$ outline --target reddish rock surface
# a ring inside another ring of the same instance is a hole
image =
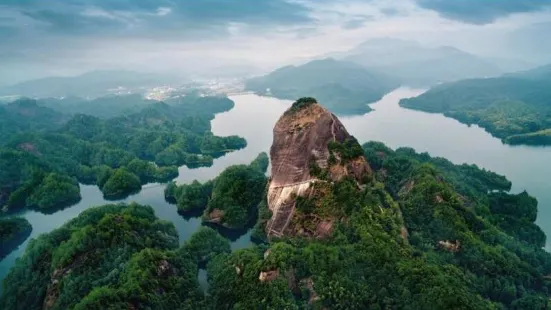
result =
[[[270,152],[272,166],[271,177],[268,194],[268,205],[273,214],[266,227],[268,237],[275,236],[280,237],[284,235],[295,211],[295,196],[310,196],[312,185],[321,181],[309,174],[312,161],[322,169],[329,169],[329,176],[331,180],[336,181],[347,175],[354,176],[360,183],[364,176],[371,173],[370,167],[363,156],[342,165],[327,166],[330,155],[328,144],[333,141],[342,143],[351,137],[337,117],[317,103],[302,108],[297,111],[288,111],[278,120],[273,131],[273,142]]]

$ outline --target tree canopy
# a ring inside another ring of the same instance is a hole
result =
[[[229,252],[229,243],[210,228],[203,228],[179,249],[177,232],[172,224],[156,219],[152,208],[135,204],[125,205],[121,204],[90,208],[61,227],[30,242],[25,253],[12,269],[4,282],[4,293],[0,299],[0,308],[5,309],[125,309],[205,309],[208,303],[198,286],[197,275],[199,261],[208,261],[208,257]]]
[[[32,227],[26,219],[22,218],[0,218],[0,259],[2,259],[16,248],[22,243],[26,240],[31,233]]]
[[[256,215],[258,205],[261,201],[264,193],[267,180],[265,175],[269,162],[267,154],[262,152],[250,165],[236,165],[228,167],[215,179],[202,184],[197,181],[179,186],[174,183],[169,184],[165,190],[165,197],[169,202],[176,203],[180,212],[200,211],[204,210],[203,219],[208,222],[218,224],[228,228],[240,229],[246,227]]]
[[[495,78],[466,80],[437,86],[416,98],[404,99],[400,102],[400,106],[435,113],[441,113],[467,124],[476,124],[482,127],[495,136],[510,144],[547,145],[551,145],[551,81],[551,68],[548,66]]]
[[[44,211],[67,206],[79,200],[78,185],[75,180],[85,184],[97,184],[107,196],[125,195],[139,189],[141,185],[151,182],[168,182],[178,175],[178,166],[185,165],[196,166],[212,164],[213,159],[227,152],[244,147],[247,141],[237,136],[217,137],[210,132],[210,121],[216,113],[231,109],[234,104],[228,98],[191,96],[170,104],[155,102],[142,103],[137,96],[114,97],[67,103],[76,109],[66,113],[90,113],[70,115],[62,114],[63,108],[58,107],[55,100],[37,101],[29,99],[22,99],[0,107],[0,200],[0,206],[12,210],[25,207],[34,207]],[[92,115],[103,114],[94,110],[108,110],[104,105],[93,105],[97,100],[105,100],[107,105],[136,103],[144,106],[130,114],[122,115],[106,115],[103,119]],[[46,106],[56,107],[56,112]],[[112,175],[117,177],[108,182]],[[126,173],[120,172],[121,167]]]

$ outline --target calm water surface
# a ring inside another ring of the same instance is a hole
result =
[[[505,145],[477,126],[467,126],[438,114],[431,114],[400,108],[398,103],[401,98],[413,97],[421,94],[424,90],[400,88],[387,95],[380,101],[371,105],[376,110],[363,116],[339,117],[349,132],[362,143],[371,140],[381,141],[393,148],[404,146],[412,147],[421,152],[427,151],[433,156],[444,157],[456,163],[472,163],[504,175],[513,182],[513,192],[527,191],[539,200],[539,208],[538,223],[549,237],[551,234],[551,147],[543,148]],[[212,122],[212,131],[219,136],[238,135],[247,139],[248,147],[215,160],[212,167],[193,169],[181,166],[179,177],[175,180],[180,184],[185,184],[195,180],[204,181],[214,178],[225,168],[234,164],[246,164],[253,160],[260,152],[268,152],[272,141],[272,130],[276,121],[292,102],[253,95],[241,95],[230,97],[236,104],[235,108],[228,112],[218,114]],[[164,184],[148,184],[141,192],[122,201],[127,202],[134,201],[141,204],[151,205],[159,218],[173,222],[179,234],[180,242],[184,242],[201,224],[200,218],[185,218],[178,214],[175,206],[164,201]],[[31,238],[55,229],[89,207],[112,203],[104,200],[98,187],[81,185],[82,200],[79,204],[51,215],[46,215],[32,211],[23,213],[33,227]],[[0,262],[0,279],[4,278],[16,259],[22,255],[29,240]],[[232,250],[250,246],[250,235],[246,234],[232,241]]]
[[[230,153],[214,161],[213,166],[194,169],[183,167],[179,168],[179,176],[176,180],[180,185],[192,182],[193,180],[206,181],[214,178],[227,167],[234,164],[249,164],[260,152],[268,151],[272,141],[272,128],[279,117],[292,102],[268,98],[261,98],[254,96],[238,96],[231,98],[237,102],[235,108],[228,112],[218,114],[212,122],[212,130],[214,134],[219,136],[238,135],[246,138],[248,146],[241,150]],[[88,208],[116,202],[104,200],[101,191],[95,186],[81,185],[82,200],[77,204],[69,208],[48,215],[33,211],[26,211],[20,215],[30,222],[33,228],[31,236],[19,248],[3,259],[0,263],[0,282],[4,279],[10,268],[14,265],[17,258],[23,255],[25,249],[30,239],[59,227]],[[117,202],[135,202],[153,207],[157,216],[161,219],[171,221],[177,229],[181,243],[185,242],[201,225],[201,218],[185,218],[177,213],[177,208],[164,200],[164,184],[147,184],[139,193]],[[251,246],[250,233],[240,236],[234,236],[231,245],[233,250]]]
[[[362,143],[371,140],[381,141],[390,147],[395,148],[403,146],[409,146],[420,152],[428,152],[430,155],[444,157],[457,164],[465,163],[474,164],[506,176],[513,184],[512,192],[517,193],[525,190],[539,200],[538,224],[548,236],[547,249],[551,249],[551,147],[505,146],[500,140],[493,137],[483,129],[477,126],[468,126],[439,114],[431,114],[402,108],[397,104],[401,98],[414,97],[420,95],[424,90],[401,88],[389,94],[377,103],[370,105],[375,111],[362,116],[340,118],[349,131]]]

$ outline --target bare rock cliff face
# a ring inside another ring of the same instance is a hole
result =
[[[275,125],[273,143],[270,152],[272,167],[271,176],[268,193],[268,205],[273,214],[266,226],[266,230],[268,237],[288,235],[293,233],[287,230],[295,212],[296,196],[306,197],[312,194],[312,189],[317,182],[328,182],[337,181],[346,176],[353,176],[360,185],[364,177],[371,174],[370,168],[363,155],[343,163],[337,154],[332,155],[328,145],[332,142],[342,143],[352,139],[356,143],[336,116],[317,103],[312,103],[300,108],[295,108],[296,104],[282,116]],[[317,167],[328,172],[328,179],[322,180],[311,174],[312,167]]]

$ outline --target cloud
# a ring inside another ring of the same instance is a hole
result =
[[[346,51],[370,38],[387,37],[416,40],[431,45],[450,45],[469,50],[473,48],[492,54],[506,49],[496,47],[497,37],[507,31],[512,31],[526,24],[551,20],[548,13],[518,14],[481,27],[477,23],[512,13],[511,5],[526,3],[546,3],[551,0],[484,0],[282,0],[0,0],[0,68],[0,78],[10,82],[49,75],[71,75],[98,69],[128,69],[132,70],[177,72],[186,75],[194,72],[212,74],[216,68],[238,64],[250,64],[267,71],[291,63],[301,63],[320,55]],[[509,3],[496,9],[494,2]],[[460,22],[468,17],[477,22]],[[457,16],[452,21],[449,16]],[[470,7],[474,12],[467,12]]]
[[[508,16],[515,13],[527,13],[540,11],[551,7],[551,0],[415,0],[421,7],[438,12],[443,17],[468,23],[475,24],[487,24],[493,22],[499,18]]]
[[[172,9],[168,7],[159,7],[157,10],[157,15],[160,16],[165,16],[171,13],[172,11]]]
[[[364,27],[365,25],[368,21],[372,21],[374,18],[371,16],[359,16],[351,19],[343,23],[342,28],[345,29],[349,30],[358,29]]]
[[[46,1],[28,0],[5,0],[0,4],[0,8],[8,9],[33,19],[37,24],[37,30],[44,29],[61,34],[82,34],[82,33],[103,35],[108,31],[110,35],[120,35],[153,36],[196,31],[203,35],[210,30],[214,33],[219,32],[227,34],[224,29],[233,24],[244,24],[262,28],[276,25],[299,24],[311,21],[308,9],[299,3],[294,3],[284,0],[259,1],[255,0],[202,0],[198,1],[148,0],[75,0],[71,1],[53,0]]]
[[[124,26],[124,20],[117,19],[114,15],[101,10],[85,10],[84,12],[76,14],[71,13],[59,12],[52,10],[38,10],[34,11],[24,12],[23,14],[45,25],[47,29],[59,33],[75,34],[91,33]]]
[[[383,14],[386,16],[398,16],[402,14],[403,14],[403,12],[396,8],[392,7],[385,7],[387,8],[383,8],[380,10],[382,14]]]

